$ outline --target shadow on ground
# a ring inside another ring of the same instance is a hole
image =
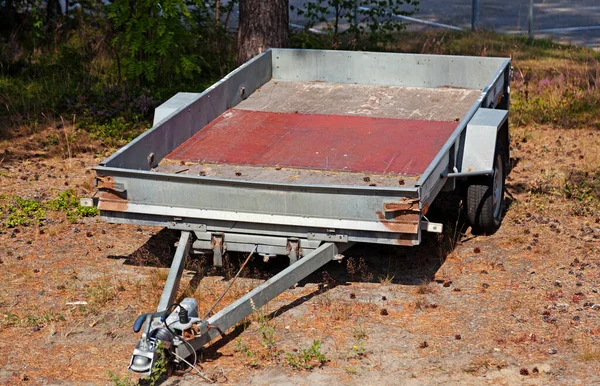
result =
[[[112,255],[107,257],[110,259],[123,259],[125,265],[144,267],[166,268],[171,265],[179,236],[179,232],[165,228],[152,236],[141,246],[129,255]]]

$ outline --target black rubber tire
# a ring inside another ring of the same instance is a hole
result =
[[[473,234],[483,234],[490,235],[496,232],[499,228],[501,224],[504,212],[504,197],[506,173],[506,153],[501,143],[497,141],[494,159],[494,174],[491,176],[487,176],[476,178],[469,182],[467,190],[467,213],[468,219],[471,225]],[[501,190],[498,197],[495,201],[493,193],[499,182],[501,185]],[[495,178],[499,175],[498,179]]]

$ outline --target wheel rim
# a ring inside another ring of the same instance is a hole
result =
[[[499,154],[496,156],[496,160],[494,170],[492,195],[493,211],[494,218],[497,222],[501,216],[502,205],[503,181],[503,165],[501,156]]]

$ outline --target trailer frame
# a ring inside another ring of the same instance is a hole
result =
[[[182,233],[156,313],[141,314],[134,324],[134,332],[144,330],[131,358],[130,371],[150,374],[161,341],[177,362],[189,356],[269,301],[330,261],[343,259],[341,252],[355,243],[369,243],[411,246],[420,244],[422,231],[441,232],[443,225],[429,222],[426,216],[431,204],[442,190],[452,190],[476,180],[480,188],[472,190],[481,195],[488,181],[493,192],[494,212],[503,196],[504,179],[510,169],[508,119],[511,74],[510,59],[494,58],[312,50],[270,49],[240,67],[200,94],[181,92],[156,109],[153,127],[116,152],[95,168],[101,218],[107,222],[168,227]],[[234,107],[258,90],[271,79],[301,82],[329,82],[380,86],[438,88],[462,88],[481,91],[476,100],[458,120],[456,127],[422,173],[406,186],[369,186],[353,184],[320,184],[264,181],[241,178],[224,178],[157,171],[156,167],[169,154],[229,109]],[[196,300],[189,298],[176,302],[179,283],[189,253],[212,253],[214,266],[223,265],[223,254],[228,251],[256,253],[266,261],[275,255],[288,255],[290,263],[288,267],[216,314],[199,318]],[[477,196],[468,198],[477,205]],[[505,152],[498,157],[498,148]]]

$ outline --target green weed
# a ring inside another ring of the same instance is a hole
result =
[[[571,171],[565,179],[562,192],[566,198],[572,201],[573,203],[570,213],[577,216],[596,216],[600,214],[600,172],[576,171]]]
[[[4,223],[7,228],[12,228],[18,226],[27,226],[35,223],[40,224],[46,215],[46,211],[62,212],[66,214],[67,218],[70,222],[75,222],[84,217],[91,217],[99,215],[99,210],[95,207],[84,207],[79,204],[79,198],[71,188],[58,194],[56,199],[39,202],[34,200],[20,198],[22,197],[3,198],[3,201],[9,201],[0,207],[0,217],[6,217]]]
[[[57,322],[64,321],[65,319],[64,315],[60,313],[55,313],[51,311],[48,311],[40,315],[35,315],[31,314],[27,315],[25,324],[28,326],[37,326],[42,327],[47,325],[51,323],[55,323]]]
[[[4,315],[0,321],[0,327],[30,327],[37,326],[41,328],[50,324],[60,322],[65,320],[65,316],[60,313],[56,313],[52,311],[47,311],[39,315],[33,314],[29,314],[23,317],[20,317],[16,314],[10,311]]]
[[[34,200],[20,198],[15,196],[13,205],[8,206],[7,211],[8,211],[8,215],[5,221],[6,228],[12,228],[18,226],[27,226],[34,222],[40,224],[45,215],[45,213],[40,203]]]
[[[345,370],[347,374],[352,375],[357,375],[359,374],[359,370],[357,368],[349,366],[348,366],[343,369]]]
[[[100,309],[104,307],[107,303],[111,301],[116,297],[117,291],[114,285],[110,281],[105,278],[102,278],[97,280],[97,281],[86,287],[86,299],[88,303],[88,307],[87,310],[93,314],[98,314]]]
[[[18,325],[20,320],[19,316],[15,314],[10,311],[7,312],[7,313],[3,315],[1,320],[0,321],[0,327],[4,328]]]
[[[242,354],[245,358],[249,360],[248,366],[252,367],[258,367],[258,354],[254,351],[250,349],[240,336],[236,341],[234,349],[235,352]]]
[[[74,223],[83,217],[93,217],[99,215],[99,211],[97,207],[84,207],[79,204],[79,198],[71,188],[58,194],[56,199],[48,201],[46,205],[53,210],[58,211],[65,212],[69,221]]]
[[[382,285],[388,285],[393,284],[393,281],[395,277],[396,276],[388,272],[386,275],[381,275],[379,276],[379,280]]]
[[[600,172],[575,171],[571,171],[565,181],[564,186],[564,194],[567,199],[572,199],[580,201],[589,201],[600,200]]]
[[[157,348],[157,356],[154,362],[152,367],[151,374],[142,379],[147,382],[152,386],[162,383],[161,381],[168,372],[168,363],[166,350],[160,341]]]
[[[304,369],[309,370],[316,366],[321,366],[330,360],[320,351],[321,347],[321,342],[315,339],[309,349],[302,349],[295,353],[287,353],[286,358],[288,365],[296,369]]]
[[[347,357],[350,358],[360,358],[364,357],[366,352],[366,348],[364,342],[362,341],[356,341],[349,350],[348,353]]]
[[[365,342],[368,338],[367,332],[362,325],[358,325],[352,328],[353,343],[350,349],[348,350],[347,355],[348,358],[361,358],[366,355],[366,351]]]
[[[109,370],[108,372],[109,380],[112,384],[114,386],[134,386],[138,384],[138,382],[134,382],[129,374],[127,375],[122,376],[122,377],[116,374]]]
[[[260,336],[261,341],[260,342],[263,347],[268,350],[270,356],[276,354],[276,350],[275,329],[271,322],[271,319],[269,315],[265,310],[261,309],[256,309],[252,302],[252,307],[254,310],[256,318],[258,325],[258,329]]]
[[[242,339],[241,337],[237,339],[235,344],[234,351],[242,354],[246,357],[248,358],[255,357],[256,353],[250,349],[247,345]]]
[[[261,345],[270,351],[274,349],[276,345],[275,334],[275,330],[273,326],[266,324],[262,324],[264,325],[259,326],[259,330],[261,337]]]

